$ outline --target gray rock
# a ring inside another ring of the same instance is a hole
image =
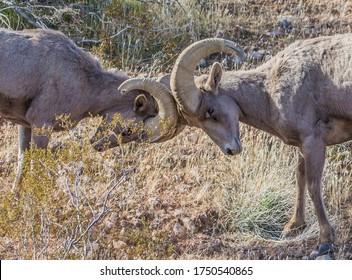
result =
[[[186,229],[191,233],[194,233],[195,231],[195,224],[193,220],[191,218],[187,217],[183,219],[182,220],[183,224]]]
[[[187,236],[186,228],[185,227],[178,223],[176,223],[173,228],[173,233],[174,231],[175,236],[181,239],[185,239]]]

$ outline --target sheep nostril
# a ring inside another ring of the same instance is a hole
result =
[[[123,135],[121,136],[131,136],[132,132],[133,131],[129,128],[125,129],[124,129],[121,134]]]
[[[227,155],[233,155],[233,153],[231,149],[227,148],[226,151]]]

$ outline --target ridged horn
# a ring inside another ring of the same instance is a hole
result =
[[[194,72],[199,61],[213,53],[223,52],[235,55],[241,62],[244,58],[244,53],[242,48],[234,42],[228,40],[217,38],[209,38],[196,42],[189,46],[180,54],[175,63],[175,65],[171,73],[170,84],[172,92],[177,102],[183,111],[192,116],[197,116],[198,110],[202,96],[195,85],[194,78]]]
[[[160,142],[171,134],[172,135],[175,133],[178,115],[176,104],[172,95],[166,87],[162,84],[153,79],[149,78],[140,78],[132,78],[127,80],[120,85],[119,89],[123,95],[133,90],[142,90],[148,92],[156,101],[158,105],[159,111],[158,115],[155,117],[146,119],[145,125],[149,133],[148,136],[148,140],[151,142]]]

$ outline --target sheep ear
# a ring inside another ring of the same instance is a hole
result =
[[[212,67],[211,70],[209,77],[207,81],[207,87],[211,89],[212,92],[217,93],[218,91],[218,87],[220,83],[222,75],[222,68],[220,64],[221,63],[215,62]]]
[[[134,106],[133,111],[136,112],[142,112],[146,110],[148,106],[147,98],[146,98],[144,94],[141,94],[137,96],[134,102]]]

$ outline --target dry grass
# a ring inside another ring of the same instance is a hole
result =
[[[1,181],[0,252],[1,258],[79,259],[115,258],[142,259],[163,258],[278,258],[299,258],[299,255],[290,255],[293,250],[285,249],[286,245],[299,246],[302,258],[307,255],[314,241],[302,246],[302,242],[315,240],[318,229],[312,206],[308,207],[308,226],[301,236],[284,241],[279,239],[281,229],[290,216],[293,207],[294,187],[295,151],[267,135],[246,127],[242,129],[244,152],[235,158],[225,157],[204,133],[195,129],[188,129],[174,139],[164,144],[130,144],[102,153],[92,151],[87,142],[97,124],[91,121],[85,121],[74,130],[56,135],[50,146],[62,147],[53,153],[49,152],[45,155],[38,151],[31,155],[34,160],[34,170],[26,175],[19,200],[14,200],[10,192],[16,161],[15,128],[6,123],[1,129],[6,132],[1,141]],[[340,159],[348,147],[339,146],[330,150],[324,177],[324,194],[331,220],[337,231],[338,256],[346,259],[345,244],[351,244],[351,170],[348,157]],[[281,248],[282,252],[262,253],[268,248]],[[179,234],[173,227],[179,223],[185,232]]]
[[[276,139],[244,125],[241,132],[244,149],[241,155],[232,158],[224,156],[216,145],[200,130],[188,128],[177,137],[163,144],[130,144],[102,153],[94,152],[88,143],[99,120],[84,120],[74,129],[54,135],[48,153],[32,152],[33,168],[26,175],[19,200],[14,199],[10,192],[16,166],[17,139],[15,127],[7,122],[0,124],[0,259],[192,259],[205,258],[258,259],[306,259],[316,242],[318,225],[309,200],[307,214],[307,227],[301,235],[285,240],[280,240],[280,232],[292,213],[295,184],[296,151]],[[249,55],[244,67],[251,68],[271,56],[295,39],[330,34],[349,32],[351,24],[351,1],[266,1],[210,1],[210,6],[199,7],[196,1],[180,1],[183,9],[176,3],[169,9],[152,1],[146,3],[138,1],[113,1],[138,3],[120,10],[111,10],[103,16],[105,23],[93,21],[84,29],[87,19],[76,21],[80,10],[72,6],[66,11],[71,17],[54,17],[52,22],[65,32],[81,39],[83,30],[103,42],[95,51],[110,65],[119,66],[128,71],[154,73],[170,69],[177,53],[191,41],[214,35],[218,29],[224,30],[225,37],[237,39]],[[328,148],[324,179],[324,196],[330,218],[336,230],[337,259],[352,259],[352,190],[351,143]],[[116,22],[121,11],[137,17],[141,12],[145,13],[150,25],[127,29],[113,40],[107,38],[130,25],[129,20]],[[288,19],[294,28],[277,37],[271,36],[270,32],[279,28],[278,22],[283,18]],[[139,38],[141,29],[154,30],[156,26],[158,32],[147,33],[154,48],[147,50]],[[265,56],[259,61],[249,58],[252,50],[265,50]],[[147,15],[159,7],[160,11],[154,18]],[[120,42],[125,42],[122,47],[114,48]],[[99,29],[100,35],[92,32]]]

